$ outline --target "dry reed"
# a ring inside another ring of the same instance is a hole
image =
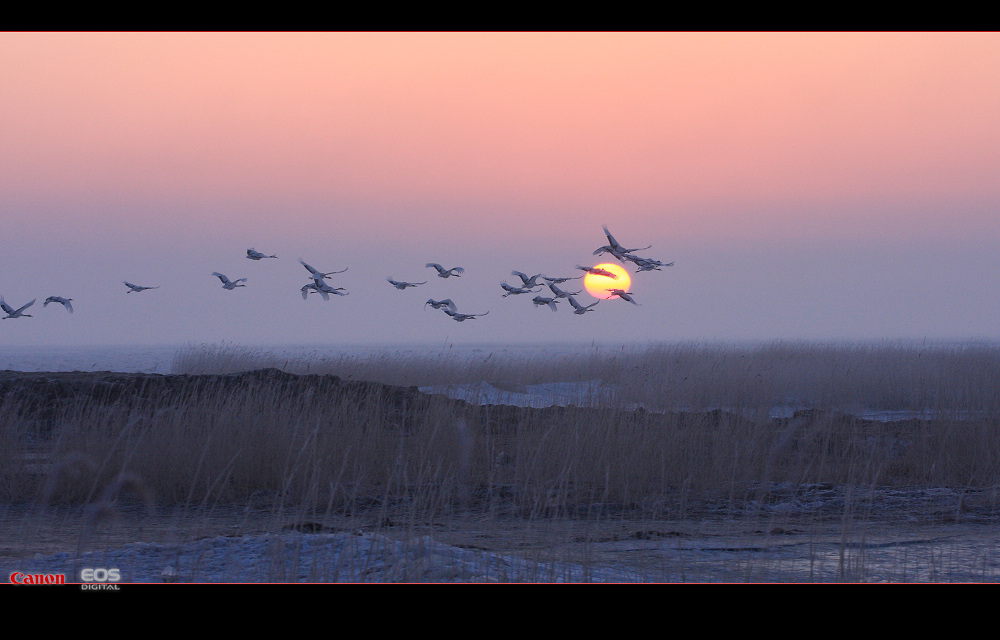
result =
[[[52,432],[40,436],[30,417],[2,423],[5,464],[0,484],[4,500],[90,502],[123,474],[131,474],[161,502],[181,504],[235,504],[266,496],[276,508],[304,507],[350,513],[376,505],[405,506],[424,519],[458,511],[498,509],[527,516],[580,514],[594,508],[638,509],[657,514],[676,507],[683,495],[747,496],[770,483],[923,484],[996,487],[1000,482],[996,381],[1000,375],[1000,350],[993,347],[821,346],[778,344],[747,348],[685,345],[591,353],[542,362],[451,359],[438,355],[399,361],[390,357],[278,363],[273,355],[230,347],[200,347],[177,355],[177,373],[230,373],[277,365],[284,371],[341,376],[339,381],[296,386],[284,377],[223,378],[164,396],[123,395],[112,403],[79,398],[50,419]],[[453,384],[485,379],[514,388],[541,382],[599,380],[617,389],[617,402],[598,408],[527,409],[477,406],[360,381]],[[859,408],[931,412],[936,418],[880,424],[847,415]],[[52,466],[47,477],[32,473],[29,453],[44,446]],[[768,417],[775,403],[814,408],[787,420]],[[30,414],[12,397],[5,399],[5,416]]]

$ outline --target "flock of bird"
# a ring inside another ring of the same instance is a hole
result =
[[[552,296],[536,295],[531,302],[536,306],[545,306],[557,312],[557,303],[565,299],[573,309],[573,314],[582,315],[594,309],[601,299],[585,306],[575,298],[583,291],[568,292],[557,286],[569,281],[584,278],[585,275],[565,277],[550,277],[540,273],[531,276],[516,270],[510,274],[519,278],[520,284],[511,285],[504,281],[500,286],[505,292],[501,297],[537,293],[547,287]],[[593,255],[609,254],[624,265],[631,263],[636,266],[636,272],[658,270],[675,264],[638,256],[635,252],[651,248],[625,249],[612,235],[606,225],[602,227],[609,243],[594,250]],[[332,276],[346,272],[347,268],[337,271],[323,272],[313,267],[300,258],[299,261],[309,274],[309,281],[299,289],[304,300],[312,293],[319,294],[323,300],[330,300],[330,295],[345,296],[350,294],[342,287],[333,287],[326,282]],[[438,300],[428,299],[424,305],[440,311],[459,323],[485,316],[489,313],[458,313],[456,304],[450,299]],[[0,307],[7,315],[2,319],[13,319],[33,316],[24,312],[38,300],[36,298],[15,310],[0,296]],[[439,278],[461,277],[465,270],[461,267],[446,268],[437,263],[426,263],[426,268],[434,269]],[[213,271],[212,275],[221,281],[223,289],[232,290],[246,286],[247,277],[231,280],[223,273]],[[618,298],[636,305],[632,292],[619,288],[608,288],[609,299]],[[616,279],[618,275],[606,269],[576,265],[576,269],[595,275]],[[395,288],[401,291],[427,284],[427,281],[419,282],[397,281],[390,276],[385,279]],[[51,303],[61,304],[69,313],[73,313],[72,298],[50,296],[44,302],[45,308]],[[250,247],[245,258],[250,260],[277,259],[277,255],[267,255]],[[123,281],[128,289],[127,293],[136,293],[159,288],[159,286],[143,286]]]
[[[557,286],[571,280],[580,279],[586,276],[564,277],[551,277],[539,274],[530,277],[525,273],[518,271],[512,271],[512,275],[518,276],[521,281],[521,285],[511,285],[505,282],[500,285],[506,292],[503,297],[522,294],[533,293],[547,286],[552,295],[548,296],[537,295],[531,300],[535,306],[547,306],[553,311],[557,311],[556,303],[566,299],[572,307],[574,314],[581,315],[593,310],[601,300],[600,299],[588,305],[581,304],[576,298],[583,291],[568,292]],[[672,266],[674,262],[667,263],[657,260],[634,255],[635,252],[651,248],[652,244],[644,248],[627,249],[618,242],[606,226],[602,226],[609,243],[594,250],[593,255],[610,254],[624,265],[631,263],[636,265],[636,272],[656,270]],[[598,267],[586,267],[578,264],[575,268],[590,274],[617,280],[617,275],[609,270]],[[638,306],[630,291],[619,288],[608,288],[605,290],[611,294],[608,299],[618,298]],[[540,277],[545,283],[537,282]]]
[[[536,306],[546,306],[553,311],[557,311],[557,304],[562,300],[569,301],[574,314],[581,315],[594,310],[600,299],[588,305],[581,304],[576,298],[583,291],[568,292],[557,286],[571,280],[581,279],[586,276],[555,277],[547,276],[540,273],[530,276],[523,272],[515,270],[510,273],[520,279],[520,284],[511,285],[504,281],[500,286],[505,292],[502,297],[536,293],[548,286],[551,296],[536,295],[531,302]],[[624,265],[631,263],[636,266],[636,272],[659,270],[674,264],[636,255],[635,253],[652,247],[628,249],[617,242],[606,226],[602,226],[609,243],[594,250],[593,255],[610,254]],[[456,321],[461,322],[487,315],[489,311],[479,314],[466,314],[457,312],[456,304],[451,299],[437,300],[430,298],[424,305],[443,312]],[[428,263],[425,267],[434,269],[440,278],[459,277],[465,270],[460,267],[446,268],[436,263]],[[638,306],[631,292],[620,288],[608,288],[609,298],[618,298]],[[606,269],[576,265],[576,269],[611,279],[617,279],[618,275]],[[426,284],[428,281],[418,282],[397,281],[390,276],[386,280],[395,288],[401,290]]]
[[[24,313],[24,311],[33,305],[37,299],[34,299],[16,310],[12,307],[0,295],[0,307],[7,315],[2,319],[14,319],[22,317],[33,317],[33,315]],[[51,303],[57,303],[62,304],[67,311],[72,313],[73,309],[71,304],[72,298],[69,299],[58,296],[50,296],[43,302],[43,307],[47,306]]]

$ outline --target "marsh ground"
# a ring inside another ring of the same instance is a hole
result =
[[[0,569],[73,573],[83,566],[119,566],[129,581],[485,581],[500,580],[696,582],[975,582],[1000,580],[1000,497],[996,379],[1000,366],[1000,350],[775,350],[764,353],[718,350],[651,353],[641,377],[629,357],[627,376],[615,374],[616,362],[560,363],[560,370],[527,372],[519,364],[510,383],[502,366],[430,369],[427,361],[338,362],[337,375],[293,375],[272,369],[241,374],[260,362],[239,354],[220,364],[219,353],[187,360],[201,375],[1,372]],[[621,390],[618,407],[487,407],[390,384],[446,384],[460,374],[460,384],[488,380],[497,387],[600,380]],[[768,408],[790,396],[807,406],[862,406],[923,416],[887,424],[826,408],[773,419]],[[650,400],[694,409],[658,413],[633,408]]]
[[[159,508],[150,513],[145,505],[121,506],[113,518],[96,523],[80,508],[3,507],[0,511],[0,566],[6,571],[73,572],[83,566],[118,566],[129,581],[159,582],[168,578],[199,582],[316,580],[320,581],[486,581],[491,580],[697,582],[986,582],[1000,580],[1000,525],[995,496],[979,491],[957,491],[945,488],[864,488],[862,497],[838,486],[776,488],[769,502],[728,505],[691,500],[682,512],[638,519],[623,513],[571,518],[559,517],[528,519],[471,513],[438,522],[408,522],[406,511],[379,510],[354,516],[294,513],[278,515],[265,508],[217,506],[206,510]],[[438,566],[411,569],[420,563],[400,552],[386,554],[392,543],[436,548],[422,552],[419,559]],[[278,545],[305,554],[291,574],[286,567],[288,552]],[[496,567],[512,571],[506,577]]]

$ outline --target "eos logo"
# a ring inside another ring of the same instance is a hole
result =
[[[120,570],[116,568],[107,569],[101,568],[86,568],[81,571],[81,580],[84,582],[96,582],[100,583],[111,582],[118,582],[120,579]]]

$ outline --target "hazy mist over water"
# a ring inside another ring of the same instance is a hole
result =
[[[402,359],[413,357],[433,357],[461,361],[471,358],[535,358],[539,359],[606,352],[612,353],[625,349],[625,345],[565,344],[544,346],[520,344],[502,345],[477,344],[456,346],[451,344],[433,345],[407,344],[378,346],[324,345],[280,345],[258,346],[216,345],[234,354],[244,354],[281,358],[299,362],[321,362],[325,359],[350,358],[365,360],[387,357]],[[159,373],[172,373],[172,364],[176,355],[199,350],[203,346],[190,343],[170,345],[134,345],[45,347],[41,346],[0,347],[0,370],[35,372],[54,371],[105,371]]]
[[[1000,341],[970,340],[947,341],[909,340],[886,340],[868,342],[846,341],[819,342],[773,341],[658,343],[653,342],[625,344],[602,343],[504,344],[475,343],[457,345],[453,344],[337,345],[240,345],[232,343],[195,344],[51,346],[0,346],[0,370],[32,372],[59,371],[106,371],[167,374],[174,373],[174,360],[179,356],[204,351],[259,358],[281,363],[294,363],[298,367],[311,362],[321,366],[326,361],[344,359],[362,362],[382,360],[405,362],[410,359],[436,359],[443,363],[483,362],[489,359],[500,362],[513,360],[540,363],[590,356],[594,358],[640,356],[660,348],[671,348],[685,345],[710,351],[749,350],[781,345],[817,348],[823,345],[848,348],[883,347],[915,350],[928,349],[997,348]]]

